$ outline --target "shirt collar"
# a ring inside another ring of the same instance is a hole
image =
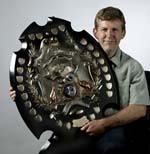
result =
[[[118,48],[115,54],[110,60],[115,66],[118,66],[120,64],[121,60],[121,53],[122,53],[120,49],[121,48]]]

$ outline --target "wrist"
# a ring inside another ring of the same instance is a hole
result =
[[[119,123],[119,119],[115,116],[114,115],[104,118],[105,127],[108,129],[111,128],[118,126],[120,122]]]

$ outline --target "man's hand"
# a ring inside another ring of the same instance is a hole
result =
[[[84,131],[91,136],[96,136],[100,134],[104,133],[107,128],[107,123],[106,125],[105,119],[100,119],[98,120],[94,120],[90,121],[87,123],[82,127],[81,126],[81,131]]]
[[[16,91],[12,89],[14,88],[10,87],[9,90],[9,95],[12,100],[15,101],[16,97]]]
[[[126,124],[128,124],[139,119],[140,118],[144,117],[146,114],[146,107],[145,105],[131,104],[126,107],[118,112],[110,116],[100,119],[91,121],[85,124],[81,129],[81,131],[84,131],[90,135],[96,135],[104,133],[107,130],[105,129],[112,128],[118,126],[122,126]]]

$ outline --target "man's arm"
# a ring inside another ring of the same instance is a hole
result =
[[[144,105],[138,105],[132,104],[128,106],[121,110],[115,114],[111,116],[104,118],[96,120],[91,121],[84,125],[81,129],[83,131],[84,131],[90,135],[95,135],[95,136],[104,132],[108,129],[111,128],[118,126],[121,126],[129,123],[139,119],[140,118],[144,117],[146,114],[146,106]]]

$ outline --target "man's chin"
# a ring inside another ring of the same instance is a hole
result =
[[[113,51],[113,49],[111,48],[103,48],[106,53],[109,53]]]

